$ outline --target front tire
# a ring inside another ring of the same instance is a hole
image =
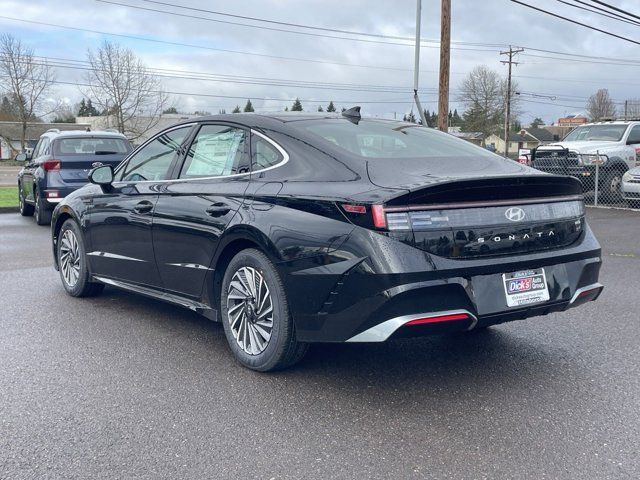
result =
[[[622,179],[622,173],[617,170],[612,170],[606,174],[602,183],[601,195],[602,195],[604,201],[610,201],[617,202],[622,199],[621,193]]]
[[[309,345],[297,341],[293,320],[289,311],[284,286],[278,273],[271,261],[261,251],[254,249],[247,249],[238,253],[231,261],[226,269],[222,284],[220,305],[221,317],[226,337],[233,354],[242,365],[253,370],[264,372],[286,368],[298,362],[306,352]]]
[[[35,220],[38,225],[48,225],[51,223],[52,211],[48,207],[45,202],[41,197],[39,189],[37,186],[34,190],[35,204]]]
[[[104,288],[104,284],[91,282],[87,262],[83,238],[79,227],[74,220],[68,219],[63,224],[58,235],[57,246],[56,251],[60,276],[64,287],[68,294],[75,297],[85,297],[98,295]]]
[[[18,191],[19,209],[21,216],[33,216],[34,212],[34,206],[29,204],[25,201],[23,192],[21,184],[18,184]]]

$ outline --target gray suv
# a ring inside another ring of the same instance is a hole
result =
[[[36,221],[40,226],[49,224],[54,206],[70,193],[88,183],[87,175],[91,168],[100,164],[116,166],[131,152],[132,146],[123,134],[107,131],[62,131],[51,129],[41,136],[32,154],[22,153],[16,156],[16,160],[26,162],[18,175],[18,193],[21,216],[30,216],[35,214]]]

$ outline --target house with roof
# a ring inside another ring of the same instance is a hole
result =
[[[529,149],[536,148],[541,145],[552,143],[555,139],[553,134],[544,128],[529,127],[516,132],[510,132],[508,141],[509,143],[509,152],[516,154],[521,149]],[[503,154],[505,150],[504,132],[497,135],[492,133],[486,140],[486,145],[495,147],[497,153]]]
[[[21,141],[22,123],[14,121],[0,121],[0,160],[12,159],[21,149]],[[61,131],[76,130],[86,130],[91,126],[86,123],[59,123],[27,122],[26,139],[26,145],[27,151],[31,151],[35,146],[42,134],[51,129],[56,129]]]

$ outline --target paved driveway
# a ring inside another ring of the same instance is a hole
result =
[[[295,369],[275,374],[257,374],[238,367],[228,351],[222,328],[186,310],[111,289],[96,299],[73,299],[65,295],[56,272],[51,267],[48,230],[12,213],[0,216],[0,478],[487,478],[636,479],[640,477],[640,370],[639,326],[640,214],[608,210],[589,211],[591,224],[604,246],[602,280],[607,287],[599,301],[573,311],[495,327],[484,334],[405,340],[379,345],[320,345]]]

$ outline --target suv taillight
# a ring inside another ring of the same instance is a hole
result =
[[[47,171],[60,170],[61,164],[60,160],[52,159],[44,161],[43,163],[43,167],[45,171]]]

